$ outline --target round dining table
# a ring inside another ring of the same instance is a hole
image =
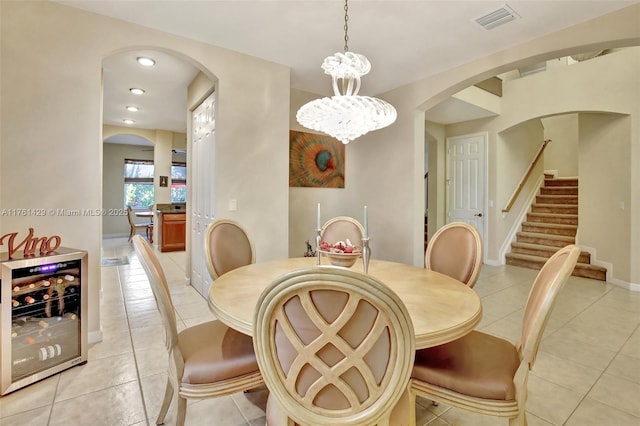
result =
[[[388,286],[396,293],[406,306],[414,326],[416,345],[416,349],[428,348],[452,341],[463,336],[475,328],[482,318],[482,308],[480,299],[476,292],[464,284],[443,274],[415,266],[394,262],[372,259],[369,263],[368,274]],[[226,273],[216,279],[210,287],[208,303],[211,309],[218,319],[233,329],[251,336],[253,331],[253,317],[257,301],[266,287],[278,277],[288,272],[316,266],[316,257],[303,257],[267,261],[244,266]],[[363,272],[362,260],[360,258],[351,268],[356,271]]]

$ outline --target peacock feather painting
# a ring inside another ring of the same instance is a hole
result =
[[[294,131],[290,131],[290,164],[289,187],[309,187],[344,188],[345,180],[344,176],[345,162],[345,145],[330,136]]]

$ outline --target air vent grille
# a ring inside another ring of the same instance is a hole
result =
[[[473,20],[487,30],[495,28],[499,26],[520,18],[520,16],[509,6],[505,4],[505,5],[493,11]]]

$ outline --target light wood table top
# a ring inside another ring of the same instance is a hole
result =
[[[416,350],[439,345],[459,338],[471,331],[481,320],[482,308],[479,296],[472,289],[460,282],[443,274],[406,264],[371,259],[369,266],[369,274],[394,290],[406,306],[414,325],[416,340]],[[209,298],[209,306],[218,319],[233,329],[252,336],[254,308],[262,292],[273,280],[286,272],[316,266],[316,257],[313,258],[293,258],[276,260],[244,266],[224,274],[214,281],[210,289]],[[351,269],[359,272],[363,271],[361,258]],[[328,260],[323,258],[323,263],[328,264]]]

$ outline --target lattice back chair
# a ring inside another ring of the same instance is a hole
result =
[[[168,378],[165,393],[156,424],[163,424],[176,389],[178,394],[178,405],[176,425],[180,426],[184,425],[188,398],[202,399],[228,395],[261,386],[263,382],[256,360],[251,337],[240,333],[215,320],[188,327],[178,333],[174,308],[165,276],[160,263],[151,246],[139,235],[134,235],[133,240],[134,248],[147,275],[165,328],[165,344],[169,355]]]
[[[433,235],[428,244],[425,254],[425,268],[445,274],[462,282],[470,287],[474,286],[479,274],[482,262],[482,241],[476,228],[469,224],[461,222],[452,222],[443,226]]]
[[[338,216],[327,221],[321,228],[321,240],[326,241],[331,244],[334,244],[339,241],[345,241],[348,237],[354,246],[362,246],[362,240],[364,233],[364,228],[358,221],[350,217],[344,216]]]
[[[531,288],[525,308],[521,334],[518,342],[514,345],[508,341],[475,330],[455,341],[439,346],[417,351],[411,382],[411,404],[414,409],[416,394],[438,402],[483,414],[509,418],[509,425],[526,426],[526,407],[528,373],[533,366],[541,339],[557,295],[573,271],[580,253],[579,246],[569,245],[558,251],[548,259],[538,274]],[[415,426],[415,411],[410,424]]]
[[[148,241],[152,241],[153,227],[153,223],[149,222],[137,224],[134,220],[134,215],[131,206],[127,206],[127,216],[130,227],[130,233],[128,241],[131,241],[133,237],[137,232],[139,230],[144,230],[146,237]]]
[[[413,325],[404,304],[392,290],[372,277],[342,268],[327,266],[321,266],[288,273],[275,280],[263,293],[257,304],[254,319],[254,341],[259,365],[270,393],[267,408],[267,424],[273,426],[300,424],[305,426],[326,425],[388,425],[391,412],[401,396],[406,390],[415,352],[415,341]]]
[[[223,274],[239,267],[255,263],[255,250],[253,242],[244,228],[238,223],[234,221],[224,219],[220,219],[209,224],[205,232],[205,249],[208,269],[211,276],[215,279]]]

